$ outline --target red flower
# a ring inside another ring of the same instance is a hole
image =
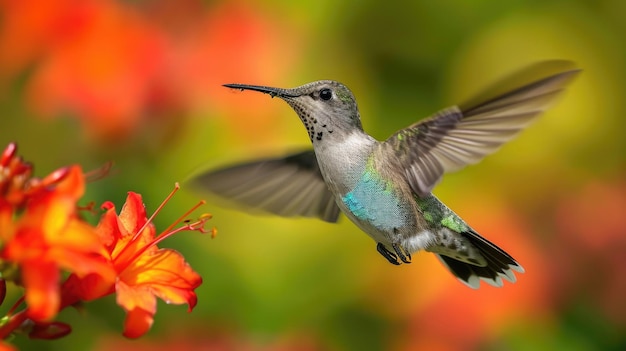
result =
[[[118,217],[112,203],[106,202],[103,206],[106,211],[97,227],[93,227],[79,217],[77,202],[84,194],[85,176],[78,165],[62,168],[42,179],[31,177],[33,167],[16,155],[16,145],[12,143],[0,154],[0,305],[4,299],[7,279],[25,287],[24,296],[17,300],[0,322],[0,340],[18,331],[32,338],[51,339],[63,337],[72,331],[68,324],[52,320],[60,310],[84,300],[90,300],[117,292],[117,302],[127,313],[124,334],[129,337],[137,337],[145,333],[151,326],[156,309],[156,297],[177,304],[188,303],[190,311],[198,301],[194,291],[201,283],[201,277],[188,266],[181,255],[171,249],[159,249],[156,245],[165,238],[180,231],[189,230],[204,232],[204,223],[211,217],[205,216],[194,222],[187,222],[182,226],[172,230],[190,211],[160,235],[155,235],[155,228],[146,214],[140,195],[130,192],[126,203]],[[107,168],[91,174],[92,178],[106,174]],[[68,279],[61,285],[61,277],[64,272],[70,272]],[[0,342],[0,351],[11,347]],[[24,301],[27,308],[18,311]]]
[[[110,280],[114,278],[113,272],[104,259],[105,250],[93,228],[78,218],[76,211],[77,202],[84,192],[84,176],[79,166],[59,169],[42,179],[31,177],[33,166],[16,155],[17,146],[11,142],[0,156],[0,239],[2,243],[0,258],[6,261],[2,278],[14,280],[25,287],[25,300],[28,306],[27,316],[36,321],[47,321],[55,316],[60,306],[60,291],[59,284],[62,268],[81,276],[91,273],[99,275],[103,280]],[[19,275],[15,275],[15,268],[19,269]]]
[[[84,176],[79,166],[73,166],[53,173],[58,180],[53,187],[39,188],[36,192],[29,194],[23,208],[13,212],[7,211],[9,202],[3,199],[4,206],[1,214],[3,223],[0,233],[0,239],[4,242],[0,254],[0,258],[17,266],[20,270],[19,282],[25,287],[25,300],[28,306],[28,317],[36,321],[47,321],[55,316],[60,306],[60,286],[61,268],[80,276],[92,273],[99,275],[103,280],[112,281],[114,277],[113,272],[104,259],[106,252],[94,229],[77,217],[75,205],[84,192]],[[18,221],[12,222],[6,213],[12,216],[19,215]]]
[[[169,230],[155,237],[155,227],[147,217],[140,194],[129,192],[126,202],[118,216],[112,203],[108,202],[102,206],[106,210],[96,230],[107,249],[111,263],[117,275],[115,283],[93,276],[82,279],[71,276],[67,283],[75,293],[85,300],[94,299],[113,292],[117,294],[117,302],[127,313],[124,329],[124,335],[131,338],[139,337],[149,330],[153,322],[153,317],[156,312],[156,297],[160,298],[168,303],[179,304],[187,303],[191,312],[198,299],[194,291],[202,282],[201,278],[185,261],[179,253],[171,249],[160,249],[155,245],[165,238],[180,231],[187,230],[203,231],[203,226],[206,218],[173,230]]]

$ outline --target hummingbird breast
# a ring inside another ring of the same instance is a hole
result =
[[[386,233],[397,233],[400,229],[410,225],[412,214],[411,208],[403,203],[401,195],[396,185],[389,179],[385,179],[380,173],[375,170],[370,160],[367,164],[363,173],[352,190],[351,190],[341,197],[341,201],[349,213],[353,215],[357,221],[373,227],[378,231]]]
[[[355,132],[338,143],[321,143],[315,146],[315,151],[322,174],[330,190],[334,194],[339,208],[360,228],[376,241],[387,243],[395,242],[415,233],[417,229],[417,208],[407,182],[397,176],[386,164],[380,154],[377,141],[368,135]]]

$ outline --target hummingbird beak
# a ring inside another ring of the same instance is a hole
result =
[[[268,94],[273,98],[274,97],[287,98],[300,96],[291,93],[289,89],[285,89],[269,87],[265,86],[260,86],[241,84],[225,84],[222,86],[229,88],[242,90],[249,90],[256,91]]]

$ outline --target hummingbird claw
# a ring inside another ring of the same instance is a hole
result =
[[[400,265],[401,264],[397,259],[397,255],[387,249],[383,243],[379,242],[378,244],[377,242],[377,251],[384,257],[392,264],[396,265]]]
[[[392,247],[402,262],[407,263],[411,263],[411,254],[404,249],[401,245],[397,243],[392,243]]]

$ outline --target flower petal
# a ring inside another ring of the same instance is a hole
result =
[[[63,168],[51,173],[50,175],[43,179],[43,184],[56,183],[55,191],[62,193],[69,197],[74,198],[74,202],[83,196],[85,189],[85,178],[81,167],[77,165],[74,165],[68,168]]]
[[[62,322],[52,322],[50,323],[38,323],[34,325],[28,335],[32,339],[36,339],[51,340],[58,339],[67,335],[71,333],[72,329],[70,325]]]
[[[183,256],[176,251],[171,249],[159,249],[153,254],[141,256],[137,261],[122,274],[120,278],[129,284],[140,286],[150,286],[152,292],[167,303],[178,304],[187,303],[191,310],[197,301],[196,296],[193,290],[199,286],[202,282],[202,278],[186,263]]]
[[[57,263],[61,267],[73,272],[73,273],[79,277],[83,277],[89,274],[97,274],[104,282],[108,282],[109,285],[113,285],[116,278],[116,273],[110,261],[99,255],[86,255],[85,253],[70,251],[72,250],[63,250],[63,248],[51,248],[49,255],[50,259]]]
[[[59,309],[60,301],[59,281],[60,275],[59,269],[55,263],[36,260],[29,260],[22,263],[22,277],[25,290],[25,300],[28,306],[28,316],[35,321],[47,321],[54,317]]]
[[[134,192],[129,192],[125,203],[120,213],[119,218],[123,226],[128,233],[136,233],[143,227],[147,220],[145,207],[144,207],[141,195]]]
[[[114,284],[97,274],[89,274],[80,278],[75,274],[71,274],[63,284],[61,289],[62,295],[62,306],[66,306],[73,305],[80,301],[90,301],[105,296],[114,292],[115,291]]]
[[[128,312],[124,324],[124,329],[123,336],[130,338],[137,338],[141,336],[147,332],[151,327],[153,323],[153,313],[148,312],[138,308],[132,310]]]
[[[109,253],[113,253],[117,240],[121,235],[117,215],[115,211],[115,206],[111,202],[107,202],[101,206],[106,211],[102,216],[96,228],[96,232],[99,236],[101,241],[105,246],[108,249]]]
[[[136,338],[147,332],[150,328],[153,322],[153,316],[156,312],[156,297],[150,291],[149,287],[145,286],[130,286],[121,281],[116,284],[117,298],[117,302],[127,313],[124,325],[124,336],[131,338]]]
[[[137,309],[141,309],[152,314],[156,313],[156,298],[152,293],[150,287],[145,285],[133,286],[127,284],[120,279],[116,284],[116,290],[117,294],[116,299],[118,305],[122,307],[125,311],[129,312]]]
[[[7,291],[6,290],[6,282],[4,279],[0,279],[0,305],[3,303],[6,296]]]
[[[53,236],[48,238],[48,241],[52,247],[83,254],[96,254],[96,255],[108,258],[109,255],[102,243],[94,228],[87,223],[75,218],[68,222],[64,228]],[[80,267],[74,267],[78,269]]]
[[[12,206],[4,199],[0,198],[0,240],[4,242],[11,240],[15,232],[13,220],[13,215],[14,215]]]

